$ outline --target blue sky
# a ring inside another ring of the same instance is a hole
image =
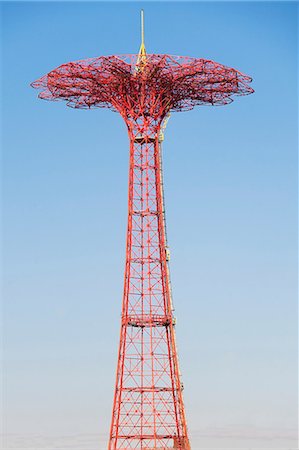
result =
[[[118,115],[107,110],[89,111],[72,110],[63,104],[39,101],[29,83],[66,61],[95,56],[138,52],[139,46],[139,10],[145,8],[147,51],[207,58],[235,68],[253,77],[254,95],[242,98],[225,107],[201,107],[187,113],[173,114],[167,127],[164,146],[165,189],[172,281],[176,311],[178,343],[184,384],[187,415],[193,448],[296,448],[297,316],[296,312],[297,122],[297,4],[285,2],[189,2],[109,2],[31,2],[2,3],[3,73],[4,286],[6,381],[5,387],[7,446],[13,448],[31,446],[38,450],[48,445],[51,450],[65,446],[90,450],[105,448],[108,436],[115,374],[125,250],[127,191],[128,146],[125,125]]]

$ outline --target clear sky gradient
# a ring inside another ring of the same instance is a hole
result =
[[[37,99],[37,92],[28,86],[31,82],[64,62],[95,56],[138,52],[139,44],[139,10],[144,6],[146,46],[149,53],[165,53],[206,58],[231,66],[253,77],[255,94],[242,98],[225,107],[200,107],[190,112],[173,114],[167,127],[164,148],[165,188],[169,242],[171,250],[171,272],[177,320],[177,335],[192,448],[296,448],[297,375],[296,251],[297,119],[297,7],[295,3],[239,3],[67,2],[2,3],[4,166],[4,199],[5,389],[7,448],[31,448],[103,450],[107,443],[112,403],[119,332],[125,250],[128,158],[128,145],[125,125],[118,115],[107,110],[80,111],[67,108],[62,102],[50,103]]]

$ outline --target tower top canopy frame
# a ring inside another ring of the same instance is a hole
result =
[[[246,95],[255,91],[248,84],[253,80],[239,71],[211,60],[163,54],[146,54],[146,64],[140,54],[135,54],[104,56],[86,59],[63,64],[32,83],[33,88],[41,89],[39,97],[43,99],[56,101],[64,99],[69,107],[86,109],[106,107],[120,113],[127,118],[137,119],[142,115],[149,115],[155,119],[165,116],[168,112],[189,110],[198,105],[224,105],[232,102],[235,95]]]

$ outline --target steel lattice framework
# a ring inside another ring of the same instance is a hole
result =
[[[175,329],[168,263],[169,257],[166,234],[161,159],[161,145],[165,123],[170,112],[189,110],[198,105],[222,105],[230,103],[233,95],[245,95],[253,92],[248,84],[252,79],[233,69],[209,60],[156,54],[146,55],[145,50],[136,55],[106,56],[67,63],[60,66],[33,83],[33,87],[41,89],[40,98],[48,100],[65,100],[68,106],[76,108],[109,108],[120,113],[126,122],[130,143],[129,193],[125,275],[120,340],[115,391],[109,445],[110,450],[142,449],[147,450],[175,448],[181,450],[190,450],[182,394],[182,386],[175,337]]]

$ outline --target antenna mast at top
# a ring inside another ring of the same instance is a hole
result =
[[[141,13],[141,45],[139,50],[137,63],[138,65],[142,64],[141,65],[146,63],[146,50],[144,40],[144,11],[142,8]]]

